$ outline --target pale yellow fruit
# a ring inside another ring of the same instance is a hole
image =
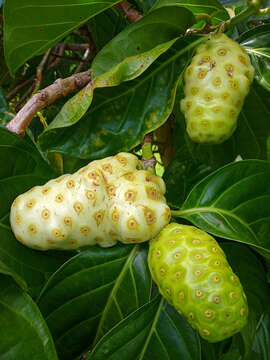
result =
[[[237,123],[237,119],[241,110],[246,96],[249,92],[254,76],[254,69],[244,48],[224,34],[218,34],[211,37],[197,48],[196,52],[190,64],[187,68],[184,75],[184,89],[185,97],[181,101],[181,109],[185,116],[188,135],[194,142],[209,144],[216,144],[221,143],[228,139],[236,129]]]
[[[98,244],[103,247],[113,246],[119,241],[126,243],[136,243],[146,241],[154,237],[170,220],[170,211],[164,196],[165,190],[165,185],[162,179],[148,172],[141,169],[141,164],[137,157],[128,153],[120,153],[115,156],[92,162],[72,175],[67,174],[52,180],[42,186],[37,186],[16,198],[11,207],[10,220],[13,232],[19,241],[29,247],[42,250],[55,249],[75,249]]]

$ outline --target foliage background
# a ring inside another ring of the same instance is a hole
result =
[[[270,25],[268,17],[251,17],[230,30],[230,35],[246,48],[256,70],[256,77],[239,118],[237,130],[229,140],[220,145],[199,145],[190,141],[186,135],[184,119],[178,105],[182,95],[182,75],[196,47],[203,39],[202,34],[183,36],[187,29],[197,24],[196,29],[205,26],[205,19],[211,18],[212,24],[218,24],[244,9],[244,1],[223,0],[133,0],[132,5],[144,16],[141,20],[132,24],[116,4],[120,1],[107,1],[77,0],[69,3],[63,0],[8,0],[1,2],[0,155],[0,319],[0,360],[25,359],[90,359],[181,359],[233,360],[270,359],[269,284],[268,270],[270,246],[270,184],[269,142],[270,88]],[[35,185],[39,185],[62,173],[73,172],[90,161],[124,151],[140,152],[140,143],[146,134],[154,130],[158,159],[162,162],[157,171],[163,172],[167,188],[166,196],[171,207],[180,210],[178,222],[191,223],[215,235],[225,252],[232,267],[241,280],[248,298],[250,313],[248,325],[232,338],[216,344],[205,343],[181,316],[159,296],[150,276],[147,264],[148,244],[132,246],[120,245],[110,249],[92,248],[79,252],[39,252],[26,248],[16,241],[9,225],[9,208],[15,197]],[[91,84],[77,93],[55,102],[36,115],[23,139],[8,131],[4,126],[36,91],[51,84],[60,77],[66,77],[89,68],[93,71]],[[37,71],[48,49],[50,49],[43,68],[41,81],[37,82]],[[203,14],[203,20],[197,20]]]

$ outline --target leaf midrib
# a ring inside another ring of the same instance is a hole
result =
[[[139,245],[136,245],[132,250],[129,255],[124,266],[123,267],[118,277],[115,281],[114,285],[110,294],[108,297],[108,301],[107,301],[102,314],[96,334],[96,336],[93,342],[93,345],[95,345],[99,339],[100,335],[103,331],[102,329],[107,313],[112,305],[113,301],[116,301],[116,294],[121,284],[121,282],[127,270],[134,259],[137,253]]]
[[[228,210],[223,209],[209,206],[208,207],[190,208],[192,209],[181,210],[181,217],[185,217],[191,214],[191,215],[194,214],[204,212],[219,213],[224,214],[228,216],[233,218],[244,226],[253,236],[255,241],[258,242],[258,240],[255,234],[252,229],[248,226],[248,224],[235,214]]]
[[[153,321],[152,324],[151,328],[149,332],[146,340],[144,345],[142,349],[139,357],[138,360],[143,360],[144,355],[150,341],[153,333],[154,333],[156,329],[156,325],[159,319],[160,313],[162,311],[164,300],[164,298],[161,298],[161,300],[158,309],[156,313]]]

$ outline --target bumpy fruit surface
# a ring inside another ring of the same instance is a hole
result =
[[[118,240],[124,243],[137,243],[149,240],[156,235],[170,221],[170,210],[163,195],[165,191],[165,185],[162,179],[148,172],[141,169],[141,165],[136,156],[128,153],[119,153],[118,155],[100,160],[93,161],[72,175],[67,174],[52,180],[41,186],[37,186],[16,198],[11,207],[10,220],[13,231],[18,240],[29,247],[42,250],[53,249],[73,249],[98,244],[103,247],[108,247],[116,244]]]
[[[210,342],[217,342],[229,337],[238,332],[247,323],[248,311],[246,297],[238,277],[234,274],[226,259],[224,252],[219,246],[215,239],[203,231],[192,226],[182,225],[172,223],[165,227],[155,239],[151,240],[148,261],[152,276],[159,288],[160,292],[166,299],[180,314],[186,317],[192,327],[196,328],[202,337]]]
[[[238,116],[241,110],[245,98],[248,93],[254,77],[254,69],[244,48],[224,34],[216,34],[202,44],[198,46],[195,55],[186,70],[184,76],[184,90],[185,96],[181,103],[181,109],[185,116],[188,134],[193,141],[201,143],[215,144],[220,143],[228,139],[236,129]]]

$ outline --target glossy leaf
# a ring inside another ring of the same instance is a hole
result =
[[[211,172],[212,168],[201,161],[194,158],[189,146],[188,143],[184,120],[181,121],[182,115],[179,104],[180,91],[177,91],[176,100],[173,112],[175,116],[173,136],[173,141],[174,155],[169,164],[166,168],[163,177],[166,184],[166,199],[169,204],[174,207],[180,207],[183,203],[193,186],[201,180]]]
[[[124,62],[125,65],[119,68],[117,72],[114,71],[119,77],[118,72],[126,72],[126,66],[134,67],[131,62],[133,57],[140,59],[143,53],[148,53],[143,62],[144,66],[140,73],[147,68],[147,63],[153,62],[153,60],[148,60],[155,48],[172,40],[177,38],[184,33],[186,29],[194,23],[195,19],[191,12],[182,7],[172,6],[158,9],[145,16],[140,20],[128,26],[108,43],[98,54],[95,58],[92,65],[93,77],[99,76],[109,71],[118,66]],[[125,79],[124,80],[134,79],[134,75]]]
[[[56,271],[73,253],[69,252],[42,252],[33,250],[24,246],[16,240],[12,232],[9,228],[0,225],[0,236],[1,240],[0,245],[0,273],[11,275],[23,288],[27,288],[28,292],[34,297],[37,297],[41,288],[52,273]]]
[[[54,175],[48,165],[42,157],[35,146],[28,137],[27,140],[21,138],[2,127],[0,127],[0,189],[0,220],[8,216],[10,206],[15,197],[29,189],[35,185],[41,185]]]
[[[243,160],[228,165],[212,173],[193,188],[190,193],[179,212],[174,213],[190,221],[195,225],[215,235],[225,238],[252,245],[259,249],[266,250],[268,254],[270,251],[270,219],[269,215],[270,209],[270,186],[265,180],[270,174],[270,162],[255,160]]]
[[[151,10],[154,10],[161,7],[170,6],[179,6],[187,8],[189,10],[195,14],[207,14],[211,16],[214,16],[217,20],[222,21],[226,19],[228,19],[228,15],[226,11],[218,0],[203,0],[205,1],[197,0],[158,0],[152,8]]]
[[[176,44],[164,54],[146,71],[138,78],[115,88],[97,89],[92,105],[80,122],[66,129],[60,129],[55,133],[43,133],[40,138],[40,144],[44,148],[71,156],[90,160],[107,156],[120,151],[128,151],[139,144],[144,135],[162,125],[172,111],[177,84],[192,51],[203,39],[199,38],[199,40],[189,39],[190,43],[185,39],[178,40]]]
[[[1,289],[0,294],[0,319],[1,317],[0,328],[1,337],[0,346],[0,360],[16,359],[25,360],[33,359],[38,360],[57,360],[57,356],[52,339],[46,324],[40,313],[38,308],[29,295],[19,288],[11,278],[1,275],[0,278]]]
[[[72,359],[90,347],[92,342],[97,340],[112,327],[130,313],[149,301],[151,286],[151,279],[147,265],[147,247],[134,246],[121,246],[105,249],[94,247],[79,254],[66,263],[50,279],[44,289],[39,300],[39,306],[46,320],[54,338],[60,359]]]
[[[30,292],[35,297],[38,293],[40,288],[47,279],[51,273],[55,271],[65,260],[69,258],[69,253],[62,254],[54,253],[44,253],[32,250],[20,244],[15,238],[9,226],[8,222],[10,206],[15,197],[24,192],[33,186],[42,184],[48,180],[53,174],[47,163],[46,163],[29,137],[24,139],[13,134],[4,128],[0,127],[0,221],[0,235],[1,239],[0,246],[0,272],[11,275],[24,287],[28,287]]]
[[[223,6],[237,6],[242,5],[244,4],[244,0],[219,0],[222,5],[223,3]]]
[[[170,360],[178,359],[193,360],[201,360],[199,339],[198,335],[176,311],[166,303],[164,299],[157,297],[151,302],[143,306],[120,322],[109,332],[104,336],[86,359],[89,360],[102,360],[106,358],[113,360],[127,360],[134,359],[141,360],[145,359]]]
[[[270,24],[265,25],[258,26],[253,29],[242,34],[239,40],[238,40],[246,49],[251,58],[253,64],[255,68],[255,77],[260,84],[270,92]]]
[[[153,6],[156,2],[158,0],[135,0],[135,2],[138,8],[142,10],[143,13],[145,13],[149,11]]]
[[[252,359],[261,360],[268,360],[270,357],[270,317],[269,310],[268,312],[261,316],[261,318],[259,322],[258,323],[258,328],[254,340],[252,344],[252,349],[250,353],[247,358],[247,360],[254,360]]]
[[[41,54],[60,40],[66,35],[83,24],[92,17],[119,2],[115,0],[108,0],[105,2],[101,0],[76,0],[70,3],[64,0],[39,0],[38,2],[34,0],[7,0],[4,5],[4,44],[6,61],[11,72],[14,76],[15,71],[30,58],[36,55]]]
[[[194,20],[192,13],[183,8],[177,8],[171,7],[167,9],[159,9],[135,23],[130,25],[108,43],[97,55],[93,63],[92,69],[94,78],[89,85],[88,85],[69,100],[63,107],[59,113],[40,138],[41,146],[46,139],[54,138],[55,130],[59,128],[69,127],[79,121],[83,116],[92,103],[93,93],[94,89],[97,88],[116,86],[122,82],[134,79],[144,72],[160,55],[168,50],[175,42],[179,36]]]
[[[96,47],[97,51],[99,51],[111,40],[120,32],[127,26],[128,22],[122,15],[121,11],[117,7],[113,7],[97,15],[88,21],[88,26],[94,43]]]

